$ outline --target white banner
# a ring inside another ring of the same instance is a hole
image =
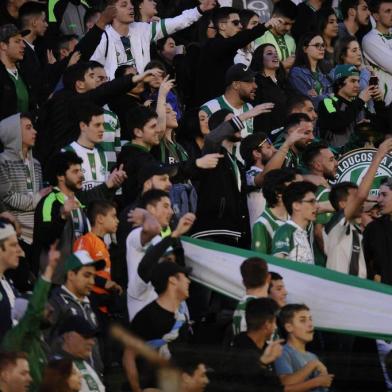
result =
[[[333,271],[322,267],[281,259],[267,255],[262,255],[256,252],[231,247],[212,242],[187,237],[183,237],[182,242],[184,247],[187,265],[193,268],[191,278],[212,289],[235,299],[239,299],[245,294],[240,273],[240,266],[244,259],[255,256],[262,257],[268,263],[269,271],[274,271],[282,275],[288,292],[288,303],[304,303],[310,307],[315,325],[317,329],[339,332],[388,340],[392,340],[392,287],[387,285]]]

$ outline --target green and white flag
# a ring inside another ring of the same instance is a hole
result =
[[[283,276],[288,293],[288,303],[305,303],[310,307],[316,328],[321,330],[345,333],[379,339],[392,340],[392,287],[387,285],[341,273],[321,267],[278,258],[267,255],[262,255],[268,264],[270,271],[275,271]],[[184,247],[187,265],[193,268],[191,275],[192,279],[212,289],[239,301],[245,294],[240,273],[240,266],[245,258],[256,256],[260,257],[260,253],[236,248],[198,239],[183,237],[182,242]]]

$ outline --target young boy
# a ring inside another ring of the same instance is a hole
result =
[[[234,335],[244,332],[247,328],[245,316],[245,312],[247,304],[251,299],[258,298],[264,298],[268,297],[268,289],[270,282],[270,276],[269,276],[267,263],[263,259],[256,257],[248,258],[241,264],[240,269],[242,280],[246,290],[246,294],[240,301],[237,306],[233,316],[233,331]]]
[[[118,224],[118,219],[116,213],[116,209],[113,203],[106,201],[95,201],[89,204],[87,212],[87,216],[91,225],[91,231],[79,238],[74,244],[74,251],[82,250],[86,250],[90,255],[93,260],[97,260],[104,259],[106,264],[104,269],[96,272],[95,283],[91,295],[94,302],[95,301],[101,313],[108,314],[108,309],[107,304],[111,290],[122,294],[122,288],[118,284],[111,280],[111,262],[109,252],[104,241],[104,235],[116,233]]]
[[[306,345],[313,340],[314,330],[312,318],[309,308],[303,304],[289,304],[282,308],[279,315],[279,323],[287,342],[284,346],[282,355],[275,361],[275,369],[283,385],[288,385],[298,387],[294,390],[306,391],[321,392],[328,391],[332,383],[334,375],[328,373],[327,369],[319,360],[315,354],[306,351]]]
[[[273,299],[278,304],[279,308],[283,308],[286,304],[286,300],[288,293],[284,283],[283,278],[280,274],[273,271],[269,272],[270,278],[270,282],[268,290],[268,294],[269,298]]]

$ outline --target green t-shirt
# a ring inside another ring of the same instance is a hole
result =
[[[246,309],[247,303],[251,300],[256,298],[257,297],[245,295],[245,297],[240,300],[234,312],[233,319],[233,334],[236,335],[247,330],[247,326],[245,316]]]
[[[274,236],[272,243],[272,255],[284,255],[287,259],[314,265],[314,257],[312,245],[313,245],[313,234],[312,230],[304,230],[294,222],[290,219],[286,223],[278,228]]]
[[[23,113],[28,112],[29,108],[29,96],[28,91],[26,85],[22,79],[17,70],[15,73],[8,70],[7,70],[9,74],[11,79],[14,83],[16,92],[17,100],[17,111]]]
[[[269,207],[266,207],[264,211],[261,215],[257,220],[253,226],[252,233],[252,249],[265,254],[271,254],[272,246],[272,239],[277,229],[286,222],[278,218],[274,215]]]

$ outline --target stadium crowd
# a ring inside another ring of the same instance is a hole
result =
[[[392,0],[266,0],[255,2],[232,0],[1,0],[0,15],[0,392],[205,391],[264,392],[392,391],[392,345],[386,341],[315,329],[309,304],[290,303],[284,277],[264,260],[266,255],[312,265],[388,285],[392,284],[392,176],[385,169],[385,162],[392,149]],[[192,271],[181,239],[183,235],[255,252],[240,267],[245,296],[238,302],[210,289],[199,280],[191,282]],[[339,181],[338,160],[360,148],[372,155],[365,169]]]

